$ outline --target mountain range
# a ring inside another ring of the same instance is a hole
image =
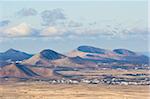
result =
[[[100,68],[104,65],[100,66],[98,65],[101,64],[106,63],[110,65],[115,63],[118,64],[130,64],[134,66],[135,65],[149,64],[149,57],[144,55],[139,54],[135,52],[125,49],[117,49],[111,50],[103,49],[91,46],[79,46],[79,47],[70,52],[66,55],[59,53],[49,49],[42,50],[42,51],[36,54],[30,54],[16,50],[12,49],[7,50],[6,52],[0,53],[0,78],[6,78],[4,77],[12,78],[14,77],[17,78],[57,78],[61,77],[56,74],[56,70],[61,69],[65,70],[78,68],[79,69],[96,68]]]
[[[137,64],[144,63],[148,63],[149,61],[149,60],[148,56],[142,55],[132,51],[125,49],[118,49],[110,50],[98,48],[90,46],[81,46],[79,47],[68,54],[68,56],[72,57],[79,56],[85,59],[91,60],[92,61],[103,62],[107,63],[108,62],[118,62],[133,63],[139,63]]]

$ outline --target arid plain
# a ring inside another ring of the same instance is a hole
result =
[[[70,85],[68,84],[49,84],[45,82],[41,83],[37,82],[37,83],[28,82],[30,83],[9,83],[1,84],[0,87],[0,99],[149,99],[150,95],[150,90],[148,86],[144,86],[138,85],[140,86],[130,85],[105,85],[87,84]]]

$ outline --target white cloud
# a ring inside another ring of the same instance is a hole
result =
[[[51,38],[58,37],[80,37],[78,38],[87,37],[98,37],[102,36],[107,37],[118,37],[123,38],[121,37],[136,36],[141,36],[141,37],[146,35],[147,37],[147,31],[145,31],[139,28],[132,28],[121,26],[119,27],[118,25],[116,26],[97,27],[83,27],[85,26],[79,27],[73,27],[67,26],[69,27],[57,26],[49,26],[45,27],[42,29],[37,29],[33,28],[29,25],[26,23],[21,23],[21,24],[14,26],[10,27],[0,28],[0,36],[5,37],[50,37],[48,38],[53,37]]]
[[[25,36],[29,36],[31,34],[32,30],[29,25],[27,25],[26,23],[23,23],[19,24],[19,25],[7,28],[2,31],[3,33],[2,32],[3,36],[10,37],[16,37]]]
[[[40,32],[40,36],[44,36],[45,38],[45,36],[49,37],[60,36],[64,34],[64,30],[57,27],[58,28],[54,27],[50,27],[52,26],[48,27],[44,29]]]
[[[68,27],[73,27],[71,28],[75,27],[74,28],[82,27],[84,25],[82,23],[73,21],[72,20],[68,22]]]
[[[64,35],[66,30],[62,28],[58,27],[51,26],[47,27],[44,28],[40,30],[32,28],[31,26],[26,23],[22,23],[20,24],[15,26],[3,28],[0,28],[0,37],[57,37],[62,36]]]

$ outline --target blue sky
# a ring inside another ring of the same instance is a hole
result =
[[[32,0],[28,1],[0,1],[0,51],[4,51],[10,48],[18,49],[21,50],[32,53],[38,52],[45,48],[49,48],[64,53],[74,49],[81,45],[90,45],[102,48],[110,49],[119,48],[124,48],[139,52],[144,52],[148,51],[148,33],[147,29],[148,25],[148,8],[146,0],[121,1],[117,0],[117,1],[112,0],[104,1],[101,0],[97,1],[53,1],[37,1]]]

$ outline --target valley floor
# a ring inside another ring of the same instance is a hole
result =
[[[127,85],[109,85],[91,84],[80,84],[76,85],[62,84],[57,84],[39,83],[31,82],[29,83],[10,83],[0,84],[0,99],[149,99],[150,97],[150,91],[149,86],[145,86]]]

